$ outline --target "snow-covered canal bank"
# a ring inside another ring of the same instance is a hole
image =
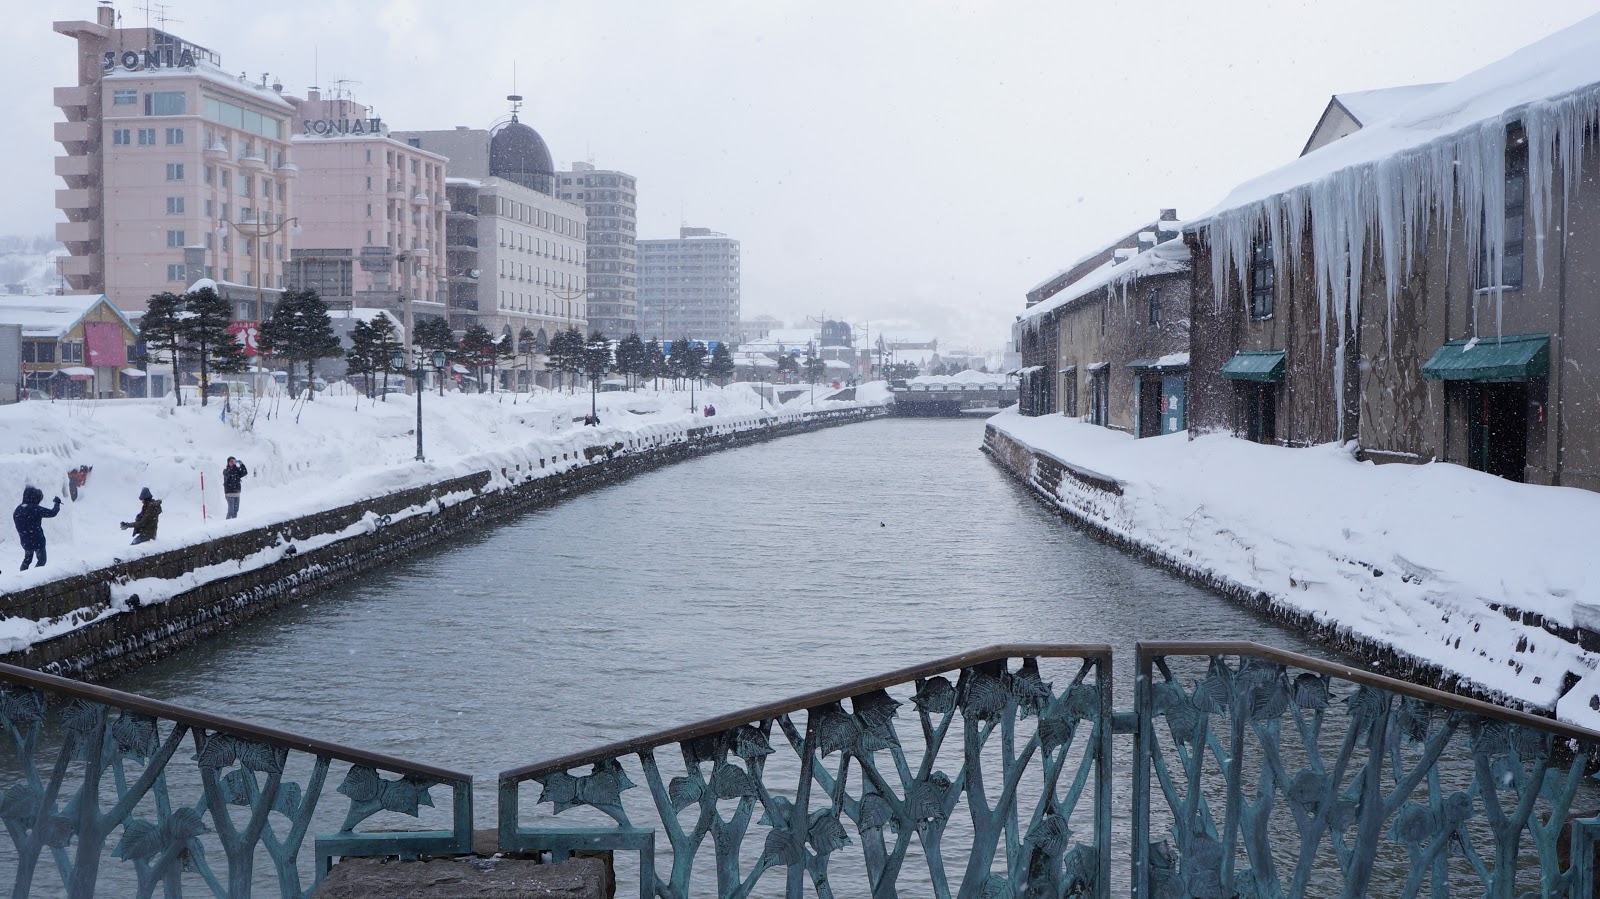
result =
[[[884,420],[807,434],[681,463],[485,531],[453,548],[433,549],[316,600],[240,628],[110,686],[414,759],[447,762],[492,784],[500,769],[999,641],[1110,642],[1119,656],[1117,691],[1125,695],[1131,678],[1133,641],[1142,638],[1249,638],[1303,651],[1309,647],[1282,628],[1063,526],[977,451],[984,427],[979,420]]]

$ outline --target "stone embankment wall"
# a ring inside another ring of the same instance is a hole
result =
[[[1458,674],[1416,658],[1387,644],[1374,641],[1275,601],[1269,593],[1239,583],[1214,571],[1204,558],[1176,556],[1126,536],[1136,529],[1122,502],[1123,487],[1115,479],[1035,451],[992,426],[986,427],[983,450],[1042,504],[1090,534],[1199,585],[1215,591],[1317,639],[1350,656],[1366,660],[1371,671],[1502,704],[1525,706],[1514,698],[1487,692]],[[1509,618],[1543,629],[1552,635],[1592,651],[1600,650],[1600,634],[1581,628],[1564,627],[1530,613],[1499,606],[1493,606]],[[1576,680],[1568,674],[1569,682],[1561,685],[1564,694]],[[1527,707],[1527,711],[1548,714],[1548,710]]]
[[[706,426],[687,428],[674,438],[654,437],[595,446],[539,465],[481,472],[394,493],[196,545],[191,545],[24,590],[0,600],[0,616],[71,625],[73,629],[17,652],[0,655],[0,661],[81,679],[103,679],[127,672],[248,619],[304,598],[310,593],[407,555],[414,549],[483,526],[499,518],[554,504],[569,496],[702,454],[884,415],[881,406],[767,419],[755,427]],[[137,597],[138,584],[179,584],[154,601]]]

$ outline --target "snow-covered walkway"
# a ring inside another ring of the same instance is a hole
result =
[[[581,425],[590,408],[589,392],[521,394],[427,394],[422,398],[426,462],[415,462],[415,398],[394,394],[385,401],[321,393],[312,403],[264,402],[250,423],[248,409],[224,414],[219,402],[175,408],[170,400],[32,402],[0,407],[0,497],[9,496],[8,513],[29,483],[64,501],[60,516],[44,521],[49,557],[47,566],[20,573],[21,549],[9,519],[0,528],[0,595],[128,559],[165,551],[403,489],[522,462],[532,457],[574,455],[585,447],[637,438],[672,437],[697,426],[755,424],[764,415],[797,416],[809,411],[883,403],[888,391],[870,384],[856,403],[797,400],[776,409],[762,402],[750,384],[695,390],[693,413],[688,389],[600,393],[598,428]],[[137,515],[141,487],[148,487],[163,504],[158,540],[130,548],[130,534],[117,526]],[[247,464],[239,519],[227,521],[220,473],[230,454]],[[83,464],[93,469],[76,503],[70,500],[66,473]],[[718,416],[706,420],[698,410],[714,404]]]
[[[1535,613],[1564,628],[1600,615],[1600,582],[1590,529],[1600,518],[1600,494],[1574,489],[1517,484],[1451,464],[1379,465],[1357,461],[1350,450],[1331,445],[1300,449],[1265,446],[1217,434],[1190,440],[1183,434],[1144,439],[1058,416],[1024,417],[1009,409],[989,420],[992,426],[1037,453],[1114,478],[1123,485],[1122,497],[1092,490],[1101,517],[1095,523],[1164,557],[1269,596],[1276,603],[1461,675],[1487,690],[1600,731],[1600,712],[1589,703],[1600,690],[1600,658],[1536,625],[1511,620],[1490,604]],[[1058,498],[1069,510],[1083,500],[1078,482],[1066,480]],[[1561,700],[1562,682],[1569,672],[1584,680]]]

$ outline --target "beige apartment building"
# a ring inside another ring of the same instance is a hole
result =
[[[336,305],[384,309],[403,319],[409,305],[411,314],[445,316],[448,281],[446,276],[445,219],[451,208],[446,189],[447,157],[392,138],[385,124],[364,105],[344,96],[325,97],[318,88],[308,88],[306,99],[288,98],[294,109],[292,143],[301,172],[295,213],[299,230],[288,264],[289,284],[313,288]]]
[[[459,329],[478,322],[497,336],[519,337],[525,327],[536,336],[535,358],[557,330],[574,327],[586,332],[590,324],[586,266],[588,222],[585,207],[556,197],[555,172],[549,151],[540,134],[514,117],[492,130],[461,127],[447,130],[394,132],[394,136],[412,147],[450,158],[446,189],[449,202],[444,233],[450,326]]]
[[[283,286],[293,235],[288,220],[298,171],[291,154],[291,105],[278,84],[257,83],[223,71],[219,54],[157,28],[117,28],[114,7],[101,4],[93,21],[54,22],[54,30],[77,41],[77,84],[56,89],[54,99],[67,120],[55,125],[55,137],[64,150],[55,167],[67,186],[57,191],[57,205],[67,220],[57,226],[57,236],[68,248],[59,270],[74,293],[106,294],[121,310],[143,310],[151,293],[182,289],[203,275],[225,283],[276,288]]]

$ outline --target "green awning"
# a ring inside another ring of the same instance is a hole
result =
[[[1268,382],[1280,381],[1284,378],[1285,358],[1285,351],[1252,351],[1237,353],[1224,364],[1221,370],[1223,377],[1233,380]]]
[[[1494,380],[1523,379],[1547,375],[1549,367],[1549,337],[1546,333],[1454,340],[1447,342],[1423,365],[1422,372],[1425,378],[1447,380]]]

